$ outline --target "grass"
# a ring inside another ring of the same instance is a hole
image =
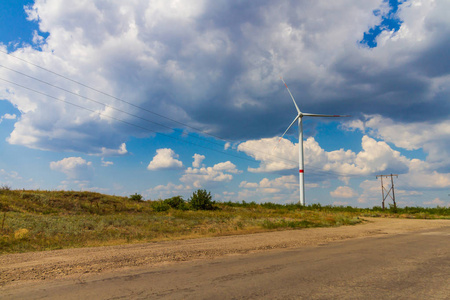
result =
[[[339,207],[315,205],[304,207],[292,204],[284,205],[269,203],[262,204],[239,202],[214,203],[214,210],[191,210],[188,203],[178,203],[179,209],[172,208],[174,200],[143,201],[135,195],[128,197],[121,197],[89,192],[59,191],[33,191],[0,189],[0,253],[12,253],[80,247],[87,247],[131,243],[250,233],[278,230],[286,230],[315,227],[324,227],[356,224],[360,222],[359,216],[383,216],[433,218],[450,217],[449,209],[443,208],[434,210],[417,208],[399,209],[399,214],[376,209],[359,209],[348,207]]]

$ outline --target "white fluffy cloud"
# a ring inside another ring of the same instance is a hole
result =
[[[375,180],[365,180],[360,184],[360,188],[363,189],[363,193],[358,197],[358,203],[371,206],[381,206],[381,188],[380,183]]]
[[[409,172],[402,177],[408,184],[410,186],[418,188],[446,188],[450,186],[450,173],[439,173],[428,164],[425,162],[417,159],[413,159],[410,164],[410,168]]]
[[[194,160],[192,164],[193,167],[196,168],[200,168],[201,164],[205,158],[205,156],[203,155],[198,154],[194,154],[194,157],[193,155]]]
[[[352,198],[358,196],[358,193],[351,188],[347,186],[340,186],[336,188],[336,190],[330,192],[330,194],[332,197],[341,198]]]
[[[114,164],[112,161],[105,161],[103,157],[102,157],[101,161],[101,165],[104,167],[107,167]]]
[[[14,180],[17,179],[21,180],[22,178],[19,174],[18,172],[14,171],[7,172],[6,170],[2,169],[0,169],[0,175],[3,180],[1,181],[8,181],[14,179]]]
[[[2,116],[0,116],[0,122],[1,124],[4,119],[10,120],[13,120],[17,118],[18,117],[14,114],[6,114]]]
[[[258,202],[275,202],[290,203],[298,201],[298,177],[292,175],[287,176],[283,176],[276,178],[272,180],[265,178],[258,182],[253,182],[241,181],[240,186],[241,190],[238,195],[240,199],[252,200],[256,200]]]
[[[225,162],[219,163],[211,167],[204,167],[194,168],[190,167],[186,169],[185,173],[180,179],[180,181],[188,185],[190,185],[196,188],[204,188],[208,184],[212,182],[230,182],[233,178],[233,174],[237,174],[241,172],[234,164],[229,161]]]
[[[177,185],[172,183],[168,183],[167,185],[159,185],[155,187],[149,189],[144,192],[143,194],[146,199],[154,200],[159,199],[164,199],[179,195],[181,196],[185,196],[185,197],[191,193],[192,188],[188,186],[186,186],[182,184]]]
[[[69,157],[63,159],[59,161],[49,163],[52,170],[61,172],[67,175],[68,179],[89,179],[92,175],[93,170],[92,163],[87,161],[80,157]]]
[[[403,172],[407,170],[409,161],[397,151],[393,150],[389,145],[384,142],[375,140],[367,136],[363,136],[361,143],[363,150],[358,153],[343,149],[327,152],[317,143],[313,137],[309,137],[304,143],[304,157],[306,168],[308,167],[325,171],[331,171],[332,174],[352,175],[357,174],[370,174],[376,172],[384,171],[388,169],[395,169],[399,172]],[[238,150],[243,151],[257,160],[261,161],[260,168],[248,168],[252,172],[271,172],[292,169],[297,167],[298,157],[298,144],[295,144],[283,138],[271,154],[258,149],[268,149],[275,144],[276,138],[271,138],[244,142],[238,146]]]
[[[249,172],[272,172],[295,168],[298,164],[298,144],[295,144],[286,139],[282,139],[278,142],[279,138],[273,137],[275,138],[265,138],[258,140],[249,140],[238,145],[237,150],[244,152],[256,160],[262,162],[258,168],[249,168]]]
[[[363,132],[367,132],[376,137],[380,138],[401,148],[409,150],[423,149],[428,155],[426,160],[436,166],[449,166],[450,162],[448,158],[450,155],[449,148],[450,150],[450,121],[447,120],[437,123],[429,121],[427,122],[417,122],[405,124],[393,121],[392,119],[383,117],[379,115],[366,115],[364,121],[359,120],[350,122],[343,127],[353,129],[358,129]]]
[[[216,171],[226,172],[236,174],[242,173],[242,171],[238,170],[236,166],[232,163],[229,161],[225,161],[227,162],[222,162],[217,164],[213,166],[213,169]]]
[[[172,149],[168,148],[157,149],[157,153],[147,167],[147,169],[152,171],[164,169],[178,169],[183,167],[183,163],[179,160],[177,159],[179,156]]]
[[[128,152],[126,148],[126,144],[124,143],[122,143],[118,149],[107,149],[106,147],[102,147],[101,150],[100,156],[116,156],[128,154]]]
[[[436,198],[430,201],[426,201],[422,202],[426,205],[433,206],[438,206],[443,207],[447,206],[450,207],[450,202],[446,202],[438,198]]]
[[[328,152],[321,148],[312,136],[304,142],[305,167],[309,174],[321,174],[315,180],[325,180],[330,177],[338,177],[348,184],[349,176],[364,175],[376,175],[384,173],[394,173],[399,174],[412,186],[419,188],[445,188],[450,186],[450,173],[439,172],[434,168],[435,164],[417,159],[408,159],[398,151],[393,149],[385,141],[378,141],[364,134],[361,141],[362,151],[355,153],[350,150],[342,149]],[[248,141],[238,145],[238,150],[244,151],[248,155],[260,161],[260,168],[248,168],[252,172],[275,172],[296,168],[293,162],[298,155],[298,144],[294,144],[289,141],[282,139],[277,148],[271,154],[258,150],[272,148],[276,138]],[[359,199],[364,203],[366,195],[362,194]],[[335,195],[339,192],[334,190]]]
[[[146,195],[150,198],[164,198],[171,197],[175,195],[181,195],[188,196],[193,190],[209,188],[218,183],[222,184],[229,182],[233,179],[233,174],[237,174],[241,173],[234,164],[229,161],[216,164],[212,167],[200,166],[200,163],[206,156],[196,154],[194,157],[194,163],[199,162],[197,167],[188,167],[180,179],[181,184],[175,184],[171,182],[166,185],[159,185],[146,191]],[[221,198],[223,199],[231,197],[231,192],[227,194],[223,192]]]

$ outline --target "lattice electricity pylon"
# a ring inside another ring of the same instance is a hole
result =
[[[385,207],[385,200],[388,196],[393,200],[394,206],[394,210],[396,207],[395,196],[394,187],[393,176],[396,176],[398,179],[398,175],[396,174],[391,174],[389,175],[376,175],[376,179],[378,179],[380,176],[381,181],[382,195],[382,208],[384,211]],[[386,178],[391,178],[391,185],[388,191],[384,186],[383,181],[383,177]],[[391,192],[392,190],[392,194],[391,196]],[[385,194],[386,191],[386,196]]]

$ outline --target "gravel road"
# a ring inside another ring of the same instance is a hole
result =
[[[365,222],[359,225],[328,228],[317,228],[282,231],[244,235],[161,242],[105,247],[72,249],[5,255],[0,256],[0,290],[17,286],[37,283],[43,281],[73,278],[82,280],[96,274],[102,274],[126,272],[135,268],[160,266],[179,262],[203,259],[211,259],[231,255],[236,255],[266,251],[273,249],[284,249],[323,245],[337,241],[381,235],[389,235],[427,229],[440,228],[450,226],[450,220],[427,220],[380,218],[364,218]]]

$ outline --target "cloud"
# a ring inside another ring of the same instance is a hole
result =
[[[182,184],[175,184],[171,182],[166,185],[159,185],[146,191],[150,198],[160,197],[158,198],[170,197],[177,195],[183,195],[188,196],[195,189],[205,189],[213,187],[220,183],[221,186],[233,180],[233,174],[238,174],[242,173],[234,164],[229,161],[218,163],[210,167],[200,164],[206,157],[202,155],[196,154],[192,157],[194,158],[193,167],[188,167],[180,178],[179,180]],[[229,199],[233,192],[223,193],[220,199]]]
[[[217,164],[213,166],[213,170],[218,171],[226,172],[236,174],[242,173],[242,171],[238,170],[236,166],[232,163],[229,161],[225,161],[227,162],[222,162]]]
[[[450,208],[450,204],[448,201],[447,203],[439,198],[436,198],[431,201],[424,201],[423,204],[425,205],[434,206],[438,206],[442,207],[449,206]]]
[[[448,159],[450,155],[449,148],[450,150],[450,121],[447,120],[437,123],[431,121],[423,122],[418,122],[406,124],[394,121],[392,119],[383,117],[380,115],[366,115],[364,122],[359,120],[350,122],[343,126],[349,130],[358,129],[364,132],[369,132],[371,135],[393,144],[398,147],[408,150],[412,150],[423,149],[427,156],[427,161],[434,164],[436,167],[443,166],[449,167],[450,163]]]
[[[351,188],[347,186],[340,186],[336,188],[336,190],[330,192],[330,194],[332,197],[341,198],[350,198],[357,197],[358,195],[358,193]]]
[[[213,182],[230,182],[233,178],[233,174],[241,173],[234,164],[229,161],[225,162],[219,163],[211,167],[206,167],[194,168],[190,167],[185,170],[185,174],[179,180],[184,183],[192,186],[196,188],[205,188],[205,185],[211,184]]]
[[[376,206],[381,206],[381,187],[379,182],[375,180],[365,180],[360,184],[360,188],[363,189],[363,193],[361,193],[357,200],[359,202],[358,203],[367,205]]]
[[[177,185],[170,182],[166,185],[159,185],[155,187],[149,189],[144,192],[143,194],[146,198],[147,199],[153,199],[151,200],[160,199],[166,199],[175,196],[180,195],[186,197],[191,193],[192,193],[191,188],[191,187],[181,184]]]
[[[259,184],[258,183],[252,182],[242,181],[239,186],[239,187],[244,188],[255,188],[259,187]]]
[[[20,180],[24,179],[19,175],[19,173],[15,171],[12,171],[8,172],[3,169],[0,169],[0,176],[1,176],[3,180],[7,181],[12,180]]]
[[[101,164],[103,167],[107,167],[114,164],[112,161],[105,161],[103,157],[101,159]]]
[[[0,116],[0,122],[1,124],[4,119],[10,120],[13,120],[17,118],[18,117],[14,114],[6,114],[2,116]]]
[[[340,175],[339,180],[343,182],[347,185],[349,185],[350,179],[350,177],[345,176],[341,176]]]
[[[365,175],[387,170],[394,169],[398,172],[407,172],[409,161],[397,151],[393,150],[388,144],[382,141],[378,141],[366,135],[362,137],[361,145],[363,150],[358,153],[342,149],[328,152],[323,149],[313,137],[309,137],[304,143],[304,157],[306,168],[311,167],[320,170],[345,175],[363,174]],[[298,155],[298,144],[295,144],[285,139],[281,139],[277,147],[270,153],[258,149],[268,149],[275,144],[276,138],[271,138],[244,142],[238,146],[238,150],[243,151],[250,156],[261,161],[259,168],[249,168],[249,172],[272,172],[292,169],[297,167],[295,160]]]
[[[402,181],[408,183],[408,186],[416,188],[445,188],[450,187],[450,173],[440,173],[435,170],[431,165],[423,161],[416,159],[412,159],[410,165],[410,169],[408,173],[401,176]]]
[[[349,202],[341,201],[334,201],[333,204],[335,206],[348,206],[349,204]]]
[[[100,156],[116,156],[128,154],[128,152],[126,148],[126,144],[124,143],[122,143],[118,149],[108,149],[104,147],[101,148],[101,153],[97,154]]]
[[[156,150],[157,153],[147,167],[147,169],[152,171],[166,169],[179,169],[183,167],[183,163],[179,160],[177,158],[179,157],[172,149],[168,148],[164,148]]]
[[[397,124],[435,124],[437,128],[448,120],[450,88],[450,71],[448,1],[403,1],[396,15],[402,22],[398,32],[383,31],[377,38],[378,47],[370,49],[360,44],[365,32],[381,23],[382,14],[373,14],[377,9],[386,12],[388,3],[377,0],[352,2],[336,0],[331,7],[326,1],[302,2],[279,1],[233,2],[199,1],[188,5],[179,1],[150,1],[114,2],[106,5],[103,1],[73,2],[69,5],[59,5],[56,0],[37,1],[27,9],[28,19],[38,23],[41,31],[48,33],[48,37],[34,33],[34,41],[40,45],[39,50],[26,46],[17,48],[12,55],[57,72],[135,105],[129,105],[21,62],[10,56],[3,56],[3,65],[109,105],[105,106],[50,87],[5,69],[1,70],[1,77],[89,109],[84,110],[11,84],[0,87],[0,98],[8,100],[22,112],[9,139],[9,143],[39,149],[56,151],[67,150],[102,155],[105,149],[117,150],[130,136],[143,137],[152,134],[150,130],[169,131],[144,120],[149,116],[135,106],[151,107],[153,111],[225,138],[235,140],[254,140],[275,136],[286,124],[286,113],[292,111],[292,105],[277,75],[283,74],[295,97],[302,99],[302,110],[327,113],[377,114],[385,118],[395,119]],[[448,149],[436,142],[429,150],[430,159],[439,159],[440,150]],[[287,168],[271,163],[260,167],[272,170]],[[138,115],[140,119],[120,111]],[[412,139],[410,147],[417,146]]]
[[[298,164],[298,144],[295,144],[284,138],[278,143],[279,138],[273,137],[275,138],[265,138],[258,140],[249,140],[238,145],[237,150],[245,153],[256,160],[261,161],[259,168],[249,168],[248,171],[257,173],[266,172],[273,172],[295,168]]]
[[[292,203],[298,201],[298,178],[292,174],[288,176],[282,176],[271,180],[267,178],[263,178],[260,182],[252,182],[242,181],[239,186],[241,190],[238,195],[239,199],[243,199],[247,201],[266,202],[271,202]]]
[[[77,180],[83,179],[85,180],[89,179],[92,175],[93,171],[92,163],[87,161],[80,157],[69,157],[63,159],[59,161],[55,161],[50,163],[50,169],[56,171],[61,172],[67,175],[68,179]]]
[[[203,155],[198,154],[194,154],[193,159],[194,157],[194,163],[193,161],[192,165],[194,168],[198,168],[200,167],[202,162],[205,158],[205,156]]]

